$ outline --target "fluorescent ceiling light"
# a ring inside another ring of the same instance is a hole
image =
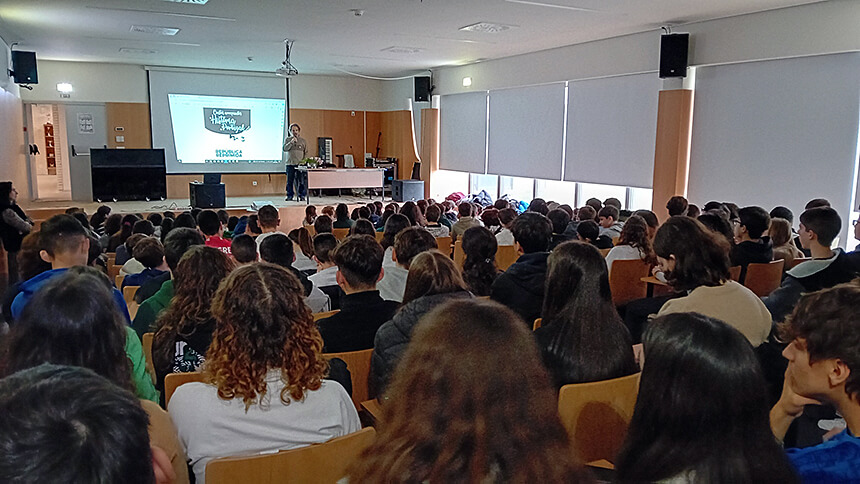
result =
[[[588,12],[600,12],[597,10],[589,8],[572,6],[541,2],[529,0],[506,0],[507,2],[514,3],[537,6],[565,9],[577,11]]]
[[[477,23],[460,28],[459,30],[464,31],[483,33],[498,33],[506,31],[516,27],[517,26],[496,23],[488,22],[479,22]]]
[[[169,36],[175,36],[180,30],[179,28],[145,25],[132,25],[130,29],[131,32],[150,34],[162,35]]]
[[[207,0],[163,0],[163,1],[175,3],[191,4],[198,5],[204,5],[209,1]]]
[[[57,90],[61,93],[66,94],[73,92],[73,88],[72,84],[65,82],[61,82],[56,85]]]
[[[464,77],[462,81],[463,88],[464,87],[470,87],[472,84],[472,78],[470,77]]]
[[[411,47],[392,46],[380,50],[383,52],[388,52],[398,54],[415,54],[420,52],[425,49]]]

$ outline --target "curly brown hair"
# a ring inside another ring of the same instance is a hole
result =
[[[212,320],[211,307],[212,299],[219,285],[235,267],[235,262],[218,249],[201,245],[191,247],[181,258],[173,275],[174,295],[169,306],[157,319],[157,331],[153,339],[153,363],[159,374],[169,373],[172,366],[175,343],[177,336],[189,337],[201,326]]]
[[[657,262],[652,246],[652,242],[648,230],[648,225],[644,218],[638,215],[632,215],[625,223],[621,233],[619,241],[617,245],[627,245],[639,249],[640,257],[645,261],[653,265]]]
[[[222,282],[213,299],[212,314],[216,321],[216,327],[204,366],[204,379],[218,387],[218,396],[223,399],[241,398],[247,408],[256,403],[262,402],[267,390],[266,378],[268,370],[279,369],[284,386],[280,395],[281,402],[288,405],[292,399],[300,401],[304,399],[306,390],[318,390],[329,366],[322,355],[323,340],[313,320],[310,309],[304,304],[304,290],[298,278],[287,270],[276,265],[267,263],[255,263],[236,269]]]
[[[349,472],[350,482],[542,483],[580,482],[588,479],[576,461],[566,432],[557,415],[557,399],[533,338],[517,315],[498,303],[487,301],[456,301],[437,308],[422,319],[402,360],[395,372],[383,410],[376,440],[353,465]]]

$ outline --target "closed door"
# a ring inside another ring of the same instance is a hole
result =
[[[93,202],[90,153],[90,148],[104,148],[107,144],[107,133],[106,112],[104,104],[69,104],[65,106],[70,173],[72,200]]]

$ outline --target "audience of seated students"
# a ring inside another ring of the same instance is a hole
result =
[[[640,216],[634,214],[625,223],[620,236],[618,244],[610,250],[605,259],[605,262],[610,274],[612,270],[612,263],[617,260],[642,260],[652,265],[656,263],[656,256],[654,255],[651,241],[648,235],[648,227],[646,221]]]
[[[261,232],[256,238],[256,242],[259,249],[263,241],[271,235],[278,234],[286,236],[283,232],[279,231],[280,219],[278,211],[276,208],[270,205],[265,205],[258,210],[257,217]]]
[[[379,328],[374,339],[374,349],[371,362],[370,389],[371,396],[382,396],[392,375],[409,343],[414,330],[423,316],[442,304],[453,300],[472,299],[472,295],[467,289],[459,270],[450,258],[437,250],[428,250],[417,255],[411,263],[401,308],[393,317]],[[417,228],[412,228],[408,230],[423,231]],[[398,239],[409,233],[405,231]],[[470,324],[466,321],[460,322],[464,324]]]
[[[771,330],[771,315],[763,303],[752,291],[731,279],[729,269],[728,244],[697,221],[687,217],[672,217],[659,228],[654,240],[654,248],[660,267],[667,281],[675,291],[686,291],[686,295],[666,301],[657,314],[661,315],[682,312],[695,312],[724,321],[737,329],[756,347],[766,340]]]
[[[784,269],[787,270],[793,266],[795,258],[802,258],[803,254],[794,244],[792,240],[792,229],[791,224],[788,220],[781,218],[771,218],[770,226],[768,230],[768,234],[771,240],[773,248],[773,260],[784,260],[785,264]]]
[[[245,264],[257,262],[259,258],[259,256],[256,243],[252,237],[246,234],[234,236],[231,242],[231,253],[236,262],[240,264]]]
[[[411,201],[406,201],[400,209],[399,213],[406,216],[409,220],[411,226],[423,226],[427,224],[424,218],[415,202]]]
[[[161,227],[161,233],[159,238],[163,245],[166,238],[169,233],[174,227],[175,222],[173,218],[166,217],[162,220]]]
[[[139,273],[145,269],[144,265],[133,257],[132,257],[123,263],[118,274],[125,276]],[[135,248],[138,243],[148,237],[143,234],[132,234],[121,247],[129,251],[132,255]]]
[[[384,252],[373,236],[359,235],[346,238],[330,255],[337,268],[335,273],[337,282],[344,294],[341,298],[340,312],[316,321],[324,343],[324,352],[329,353],[365,350],[373,348],[375,335],[380,326],[393,317],[399,306],[397,301],[384,301],[376,287],[383,275],[382,261]]]
[[[697,219],[701,223],[712,232],[721,236],[726,240],[730,247],[734,246],[734,231],[732,223],[728,219],[726,213],[718,210],[710,210],[700,215]]]
[[[133,252],[133,248],[129,247],[127,243],[124,243],[116,248],[116,254],[115,265],[122,265],[132,258]],[[132,230],[132,235],[137,234],[141,234],[148,237],[153,236],[154,230],[152,223],[147,220],[139,220],[134,223]]]
[[[319,289],[315,287],[305,274],[292,266],[295,259],[295,254],[293,248],[293,244],[286,235],[278,233],[270,235],[259,247],[259,251],[261,260],[267,262],[277,265],[286,269],[292,273],[300,282],[303,288],[303,294],[305,298],[305,302],[313,313],[328,311],[331,303],[328,296]]]
[[[253,236],[257,236],[263,234],[262,228],[260,227],[258,214],[253,214],[248,217],[247,222],[247,227],[245,232]]]
[[[406,216],[399,214],[391,214],[385,222],[383,236],[380,243],[384,251],[383,267],[387,270],[391,267],[395,267],[396,263],[392,256],[395,237],[403,230],[410,227],[410,222]]]
[[[649,230],[649,236],[653,241],[653,239],[660,224],[657,217],[655,213],[650,210],[644,209],[640,209],[635,211],[632,215],[637,215],[643,218],[646,222],[648,226]]]
[[[172,469],[168,456],[158,446],[159,442],[146,433],[155,419],[144,410],[130,393],[107,379],[85,368],[45,364],[10,375],[0,381],[0,435],[12,437],[3,439],[3,451],[0,455],[0,477],[4,482],[27,483],[70,482],[120,482],[130,484],[181,484],[188,481],[187,474],[179,475]]]
[[[607,235],[601,235],[598,223],[592,220],[582,220],[577,226],[577,232],[578,240],[591,244],[600,249],[611,249],[613,246],[611,238]]]
[[[114,232],[110,236],[107,243],[107,252],[116,252],[117,248],[121,245],[131,236],[134,223],[139,220],[137,216],[133,214],[128,214],[119,217],[121,218],[119,228]],[[106,230],[113,227],[106,226]]]
[[[351,228],[354,222],[351,220],[348,207],[345,203],[338,203],[335,209],[335,218],[333,222],[333,228],[346,229]]]
[[[838,284],[850,281],[860,275],[860,265],[852,255],[846,254],[841,248],[831,249],[831,245],[842,229],[841,218],[835,210],[824,205],[805,210],[800,216],[799,239],[804,249],[809,249],[813,260],[801,263],[786,273],[779,288],[763,300],[773,317],[773,322],[781,322],[793,309],[802,294],[834,286]]]
[[[549,256],[542,313],[542,326],[534,332],[545,364],[556,388],[569,384],[613,379],[635,373],[639,370],[633,354],[631,337],[613,305],[605,262],[599,251],[591,245],[576,241],[560,244]]]
[[[313,226],[314,230],[314,234],[328,233],[332,233],[333,229],[333,222],[331,217],[323,213],[322,215],[318,216],[314,222]]]
[[[730,261],[733,266],[741,266],[741,272],[739,280],[743,283],[746,275],[747,265],[751,263],[767,263],[773,261],[773,249],[771,241],[767,235],[767,231],[770,225],[770,217],[767,211],[760,207],[750,206],[738,210],[738,222],[734,224],[733,230],[735,242],[730,251]]]
[[[203,246],[193,246],[187,251],[180,260],[175,272],[173,281],[174,295],[167,309],[158,316],[157,323],[158,329],[153,339],[152,348],[153,365],[156,373],[156,389],[164,391],[164,378],[166,374],[197,371],[203,363],[205,355],[210,345],[215,326],[211,313],[211,303],[218,286],[236,266],[233,260],[215,248]]]
[[[87,265],[90,241],[84,228],[75,218],[69,215],[62,214],[51,217],[41,225],[39,241],[41,246],[40,257],[51,264],[51,270],[43,272],[21,283],[19,287],[19,292],[13,301],[11,307],[11,315],[13,319],[17,320],[34,295],[44,286],[55,278],[61,276],[72,267]],[[126,322],[131,322],[125,301],[121,292],[114,288],[113,297],[116,305],[125,318]]]
[[[517,215],[516,211],[511,208],[504,208],[499,210],[500,230],[495,235],[498,246],[514,246],[514,241],[513,234],[510,228]]]
[[[468,202],[461,202],[458,206],[459,219],[452,226],[450,233],[454,242],[460,236],[469,228],[482,225],[478,219],[474,217],[474,206]]]
[[[408,227],[399,232],[395,238],[392,250],[392,258],[395,265],[387,267],[383,264],[385,272],[377,286],[381,296],[385,300],[402,302],[407,285],[407,278],[413,259],[420,253],[438,248],[435,238],[430,233],[419,227]]]
[[[197,222],[199,229],[205,237],[205,245],[220,250],[226,254],[231,256],[231,242],[223,237],[224,229],[224,225],[220,220],[217,213],[211,210],[202,210],[197,217]]]
[[[187,212],[183,212],[175,218],[174,228],[188,228],[197,229],[197,225],[195,217],[191,213]]]
[[[449,232],[453,228],[453,224],[457,221],[457,215],[454,210],[455,206],[453,202],[446,200],[440,205],[442,212],[439,222],[449,228]]]
[[[87,366],[115,381],[129,383],[122,385],[136,392],[137,396],[157,403],[158,395],[147,372],[141,341],[129,326],[127,318],[112,299],[113,286],[105,275],[92,268],[77,266],[55,277],[40,290],[17,318],[8,342],[7,366],[10,372],[47,362]],[[89,358],[98,358],[98,363],[87,363]],[[115,348],[116,354],[112,356],[110,348]],[[121,375],[119,380],[110,375]]]
[[[780,446],[773,437],[767,422],[768,405],[764,379],[754,352],[741,333],[721,321],[694,313],[683,313],[660,317],[653,321],[644,335],[644,363],[637,400],[624,445],[615,463],[618,482],[670,482],[747,483],[766,482],[795,483],[799,482]]]
[[[108,216],[103,225],[99,239],[99,244],[103,250],[110,252],[115,252],[115,246],[113,251],[108,250],[111,240],[115,234],[121,231],[122,227],[122,223],[123,215],[115,213]],[[117,247],[119,244],[117,239],[112,239],[117,242]]]
[[[577,230],[578,226],[582,221],[595,220],[597,216],[597,212],[591,206],[584,206],[577,211],[576,216],[576,220],[572,220],[568,225],[564,233],[571,240],[578,240],[578,232]]]
[[[541,364],[531,336],[514,313],[495,303],[462,301],[443,305],[425,317],[396,370],[385,402],[376,440],[354,463],[348,474],[350,482],[502,482],[567,483],[590,482],[589,477],[576,461],[566,432],[557,415],[557,397]]]
[[[11,310],[12,303],[20,291],[20,286],[26,281],[44,272],[51,270],[51,265],[40,257],[40,252],[42,248],[40,240],[41,232],[36,231],[31,233],[24,237],[20,248],[17,254],[18,281],[8,287],[4,296],[2,307],[2,313],[4,321],[11,324],[13,321]]]
[[[779,329],[783,339],[790,343],[782,353],[788,361],[782,396],[770,412],[770,422],[775,436],[782,441],[793,420],[803,413],[805,405],[825,404],[833,406],[848,426],[842,429],[836,428],[824,443],[801,449],[787,449],[788,457],[804,482],[860,482],[860,405],[860,321],[855,313],[860,301],[860,283],[855,281],[804,295],[800,300],[791,315]]]
[[[546,201],[541,198],[534,198],[529,204],[527,210],[529,212],[534,212],[545,216],[549,213],[549,208]]]
[[[306,227],[300,227],[290,231],[287,236],[293,243],[294,252],[296,259],[292,266],[306,274],[314,274],[317,270],[317,264],[314,258],[314,250],[313,239]],[[330,231],[321,233],[332,233]]]
[[[222,236],[226,239],[232,239],[234,232],[240,218],[236,216],[229,216],[225,225],[225,229]]]
[[[491,298],[509,307],[522,317],[529,324],[540,316],[543,299],[546,276],[548,251],[552,235],[552,225],[546,217],[536,212],[526,212],[515,218],[511,228],[517,250],[521,255],[514,264],[496,278],[491,290]]]
[[[154,230],[153,235],[155,237],[160,237],[161,233],[161,225],[163,221],[163,216],[158,213],[150,213],[146,218],[153,226]]]
[[[308,279],[313,283],[314,287],[318,288],[330,298],[331,304],[330,310],[335,310],[340,309],[341,295],[341,290],[338,284],[336,276],[338,269],[331,257],[331,254],[338,245],[338,241],[332,234],[326,233],[315,236],[313,240],[314,250],[314,260],[317,265],[315,274],[308,276]]]
[[[606,236],[611,242],[614,238],[619,237],[623,228],[623,223],[619,221],[620,211],[612,205],[605,205],[598,213],[598,223],[600,227],[600,236]]]
[[[122,288],[129,286],[140,286],[153,279],[158,278],[162,278],[169,269],[164,258],[164,249],[160,241],[154,237],[146,237],[134,246],[134,259],[144,266],[144,270],[138,273],[128,275],[124,277],[121,284]]]
[[[500,231],[502,227],[501,222],[499,218],[499,210],[493,207],[488,207],[482,211],[480,218],[483,225],[485,227],[495,236]]]
[[[214,458],[249,453],[272,452],[300,447],[355,432],[361,428],[355,407],[346,391],[337,382],[324,380],[328,366],[322,355],[323,341],[303,300],[303,284],[289,271],[271,264],[258,263],[240,267],[232,272],[219,287],[212,302],[212,313],[216,327],[203,370],[205,383],[188,383],[178,387],[167,407],[176,425],[198,483],[205,483],[205,465]],[[277,235],[268,237],[263,249],[276,238],[287,236]]]
[[[556,208],[547,212],[547,217],[551,223],[553,228],[552,240],[549,249],[551,250],[562,243],[574,239],[572,235],[566,232],[566,230],[570,222],[570,216],[567,211],[560,208]]]
[[[789,208],[782,206],[777,206],[772,209],[769,214],[772,219],[777,218],[781,218],[788,221],[791,233],[791,243],[803,253],[801,245],[796,231],[793,226],[794,217],[793,213]]]
[[[499,271],[496,265],[495,258],[498,246],[495,236],[486,227],[472,227],[464,232],[462,239],[462,246],[465,257],[462,274],[468,289],[476,296],[490,296],[492,289],[492,284],[499,275]]]
[[[688,204],[687,208],[686,215],[687,216],[691,218],[698,218],[699,215],[701,215],[701,211],[699,207],[697,205],[693,204]]]
[[[369,211],[369,216],[367,217],[375,227],[378,226],[380,219],[380,214],[377,207],[376,203],[369,203],[366,205]]]
[[[33,231],[34,222],[17,203],[18,193],[11,181],[2,181],[0,185],[0,240],[6,253],[7,283],[12,284],[18,282],[17,255],[24,237]]]
[[[157,318],[170,304],[174,294],[173,280],[168,278],[158,286],[156,278],[146,283],[138,290],[136,296],[145,297],[144,291],[152,294],[141,302],[132,325],[137,334],[141,337],[144,333],[157,331],[156,322]],[[192,246],[204,244],[204,239],[198,230],[183,227],[172,230],[165,240],[164,247],[165,259],[171,274],[176,271],[179,262],[182,257]]]
[[[688,211],[689,204],[686,198],[679,195],[671,197],[667,202],[666,207],[669,216],[689,216]]]
[[[376,232],[376,228],[370,220],[366,218],[359,218],[350,230],[349,233],[350,236],[359,235],[366,235],[375,236]]]
[[[446,226],[441,224],[440,219],[442,215],[441,208],[437,205],[432,205],[427,208],[425,216],[427,223],[426,228],[435,238],[449,236],[451,230]]]
[[[107,219],[110,215],[112,210],[110,206],[106,205],[100,205],[97,209],[95,213],[91,216],[89,221],[91,229],[98,235],[104,235],[104,225]]]

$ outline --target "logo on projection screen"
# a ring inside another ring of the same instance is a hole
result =
[[[251,126],[251,109],[213,108],[203,108],[205,128],[210,131],[216,133],[230,135],[235,135],[248,130]]]

